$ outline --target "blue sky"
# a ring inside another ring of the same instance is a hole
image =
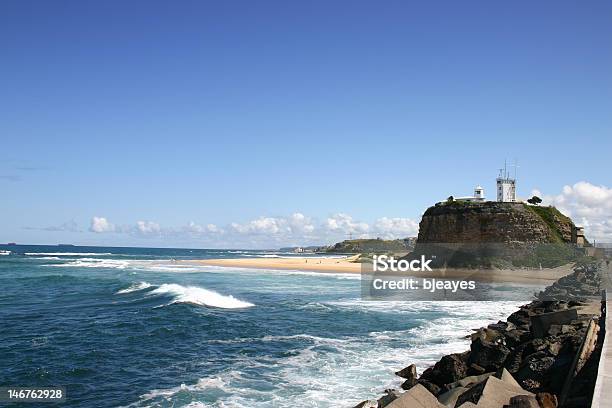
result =
[[[348,232],[376,235],[404,234],[430,204],[449,195],[468,195],[476,183],[493,193],[495,173],[505,159],[519,161],[519,195],[528,196],[536,188],[553,203],[563,200],[564,188],[583,181],[597,189],[591,194],[609,195],[612,112],[612,3],[603,1],[585,3],[558,1],[500,3],[496,2],[268,2],[134,1],[84,2],[4,1],[0,6],[1,81],[0,108],[0,242],[102,244],[207,247],[257,247],[334,241]],[[589,197],[573,194],[574,214],[587,214]],[[608,211],[582,223],[602,223],[601,235],[612,225]],[[104,218],[108,226],[95,233],[93,217]]]

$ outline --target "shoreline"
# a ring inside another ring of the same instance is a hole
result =
[[[365,264],[353,262],[360,255],[355,255],[350,257],[340,258],[287,257],[271,258],[236,258],[214,259],[188,260],[176,261],[183,264],[214,266],[229,268],[246,268],[272,270],[289,270],[325,273],[336,273],[361,274]],[[555,268],[545,269],[487,269],[483,270],[465,269],[454,269],[434,270],[430,272],[411,272],[405,276],[419,278],[432,278],[458,280],[472,280],[481,282],[510,283],[541,285],[548,285],[573,272],[573,264],[567,264]]]
[[[228,258],[214,259],[188,260],[176,261],[185,264],[189,264],[224,267],[283,270],[289,270],[306,271],[326,273],[340,273],[361,274],[361,264],[353,262],[359,255],[355,255],[350,257],[340,258],[291,257],[267,258]]]

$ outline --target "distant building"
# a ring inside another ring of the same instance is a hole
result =
[[[510,176],[505,165],[503,169],[500,169],[500,173],[496,180],[497,182],[497,202],[516,202],[516,179],[511,177]]]
[[[497,184],[497,202],[520,202],[516,196],[516,169],[514,177],[511,177],[507,169],[507,165],[505,163],[504,168],[500,169],[499,174],[496,180]],[[460,196],[462,197],[451,196],[453,200],[448,199],[443,201],[438,202],[438,204],[443,204],[448,201],[457,201],[480,202],[486,201],[484,190],[482,186],[479,185],[474,188],[474,194],[471,196]],[[515,169],[519,166],[514,164]]]
[[[453,197],[454,201],[461,201],[478,202],[482,202],[486,201],[486,199],[484,193],[484,188],[479,185],[475,187],[473,196],[455,197]],[[446,201],[442,201],[438,203],[443,203]]]
[[[456,197],[455,200],[460,201],[467,201],[476,202],[485,201],[484,190],[480,185],[479,185],[475,187],[473,196],[460,197]]]
[[[584,229],[580,226],[574,226],[572,229],[572,243],[576,244],[579,247],[583,247],[585,243]]]

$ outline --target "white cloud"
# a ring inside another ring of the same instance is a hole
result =
[[[285,220],[277,218],[269,217],[261,217],[243,224],[237,223],[235,222],[231,223],[231,228],[236,232],[242,234],[266,234],[271,235],[278,234],[283,228],[284,223],[285,225]]]
[[[160,225],[157,223],[150,221],[138,221],[136,225],[136,229],[139,233],[144,235],[159,234],[161,231]]]
[[[103,217],[93,217],[91,224],[90,231],[98,233],[105,232],[112,232],[142,237],[155,237],[182,242],[199,243],[203,245],[234,247],[248,247],[271,248],[280,246],[330,244],[346,239],[348,234],[352,234],[355,238],[402,238],[416,235],[419,225],[414,219],[381,217],[372,224],[356,220],[352,216],[342,213],[335,214],[319,222],[299,212],[287,216],[272,217],[263,216],[244,222],[232,222],[226,227],[220,227],[215,224],[201,224],[191,221],[185,225],[177,227],[165,227],[156,222],[142,220],[130,225],[115,225]]]
[[[201,225],[191,220],[187,225],[181,228],[182,231],[192,234],[217,233],[223,233],[224,231],[220,228],[214,224]]]
[[[564,186],[560,194],[556,195],[542,195],[539,190],[533,190],[531,195],[537,195],[543,199],[543,205],[555,205],[559,210],[573,219],[574,223],[585,228],[585,233],[588,239],[608,242],[612,242],[612,189],[602,185],[598,186],[585,181],[581,181],[572,186],[568,185]]]
[[[96,233],[115,232],[115,226],[111,223],[104,217],[100,217],[94,216],[91,221],[89,230]]]
[[[327,218],[325,225],[328,230],[334,232],[340,231],[346,233],[351,233],[364,234],[368,232],[370,228],[368,224],[363,222],[358,222],[354,220],[351,216],[343,213],[339,213]]]
[[[311,219],[305,216],[301,213],[295,213],[288,217],[260,217],[245,223],[238,223],[234,222],[230,224],[231,229],[236,233],[248,235],[256,235],[260,234],[264,235],[287,236],[298,234],[308,234],[314,231],[315,227],[312,223]]]
[[[384,238],[402,238],[412,236],[416,236],[418,233],[419,223],[413,219],[407,218],[392,218],[382,217],[377,220],[374,225],[374,229]]]
[[[288,222],[292,232],[297,233],[301,232],[304,233],[311,233],[315,230],[315,226],[313,224],[311,219],[305,216],[301,213],[293,213],[289,218]]]

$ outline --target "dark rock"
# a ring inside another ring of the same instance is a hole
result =
[[[497,330],[492,329],[490,328],[482,328],[478,329],[470,336],[472,341],[473,341],[479,338],[485,341],[491,342],[495,342],[503,338],[502,332]]]
[[[504,404],[504,408],[539,408],[538,402],[534,396],[518,395],[510,398],[509,404],[505,405]]]
[[[436,396],[438,396],[441,392],[441,387],[427,380],[420,379],[419,378],[418,383],[422,385],[431,393]]]
[[[467,375],[467,367],[466,363],[463,359],[462,355],[458,354],[453,354],[442,357],[434,366],[434,371],[440,371],[436,379],[435,383],[441,386],[445,384],[451,383],[463,378]]]
[[[567,309],[565,310],[558,311],[532,316],[530,317],[531,325],[531,332],[534,338],[540,338],[545,337],[552,325],[566,325],[577,318],[577,309]]]
[[[486,327],[491,330],[498,331],[506,331],[508,326],[508,323],[506,322],[498,321],[497,323],[491,324],[490,324]]]
[[[555,362],[554,358],[548,356],[546,352],[540,351],[527,356],[524,360],[524,363],[516,374],[518,380],[523,380],[532,379],[542,384],[547,376],[549,371]]]
[[[394,373],[398,376],[407,379],[412,379],[417,377],[416,366],[415,364],[412,364]]]
[[[415,386],[418,382],[416,378],[412,378],[414,379],[408,379],[401,384],[401,388],[404,390],[408,390]]]
[[[530,369],[534,371],[535,372],[544,373],[551,368],[555,361],[553,357],[543,357],[543,358],[536,360],[533,361],[528,364]]]
[[[535,393],[542,387],[541,383],[533,379],[526,379],[519,382],[522,388],[528,391]]]
[[[397,391],[393,389],[387,389],[389,390],[385,390],[385,395],[378,399],[377,404],[378,402],[378,408],[383,408],[388,405],[400,396],[401,394]]]
[[[576,328],[572,325],[567,324],[559,325],[554,324],[552,325],[551,325],[548,331],[548,335],[551,336],[557,336],[565,334],[575,333],[576,332]]]
[[[521,308],[519,311],[515,312],[509,316],[507,320],[512,323],[516,325],[517,327],[526,326],[528,327],[530,324],[530,315],[529,310],[525,308]]]
[[[558,401],[556,395],[548,393],[537,393],[536,395],[536,399],[538,403],[541,408],[556,408],[558,405]]]
[[[447,384],[445,388],[448,390],[452,389],[456,387],[461,387],[470,388],[476,384],[486,380],[489,377],[496,373],[490,372],[474,376],[468,376],[454,383]]]
[[[458,397],[456,402],[455,407],[459,407],[466,402],[472,402],[473,404],[477,404],[479,399],[482,395],[484,388],[486,384],[486,380],[475,385],[465,392]]]
[[[547,352],[554,356],[557,356],[560,352],[563,346],[561,342],[549,342],[547,346]]]
[[[487,371],[482,367],[477,364],[473,363],[469,365],[467,373],[470,376],[483,374]]]
[[[506,344],[511,347],[515,347],[520,344],[526,341],[531,337],[529,332],[524,330],[515,329],[508,331],[506,331],[504,335],[506,340]]]
[[[471,343],[471,351],[469,359],[470,364],[474,363],[482,367],[487,371],[496,371],[501,367],[502,367],[507,357],[510,353],[510,351],[505,345],[492,343],[478,339]]]

